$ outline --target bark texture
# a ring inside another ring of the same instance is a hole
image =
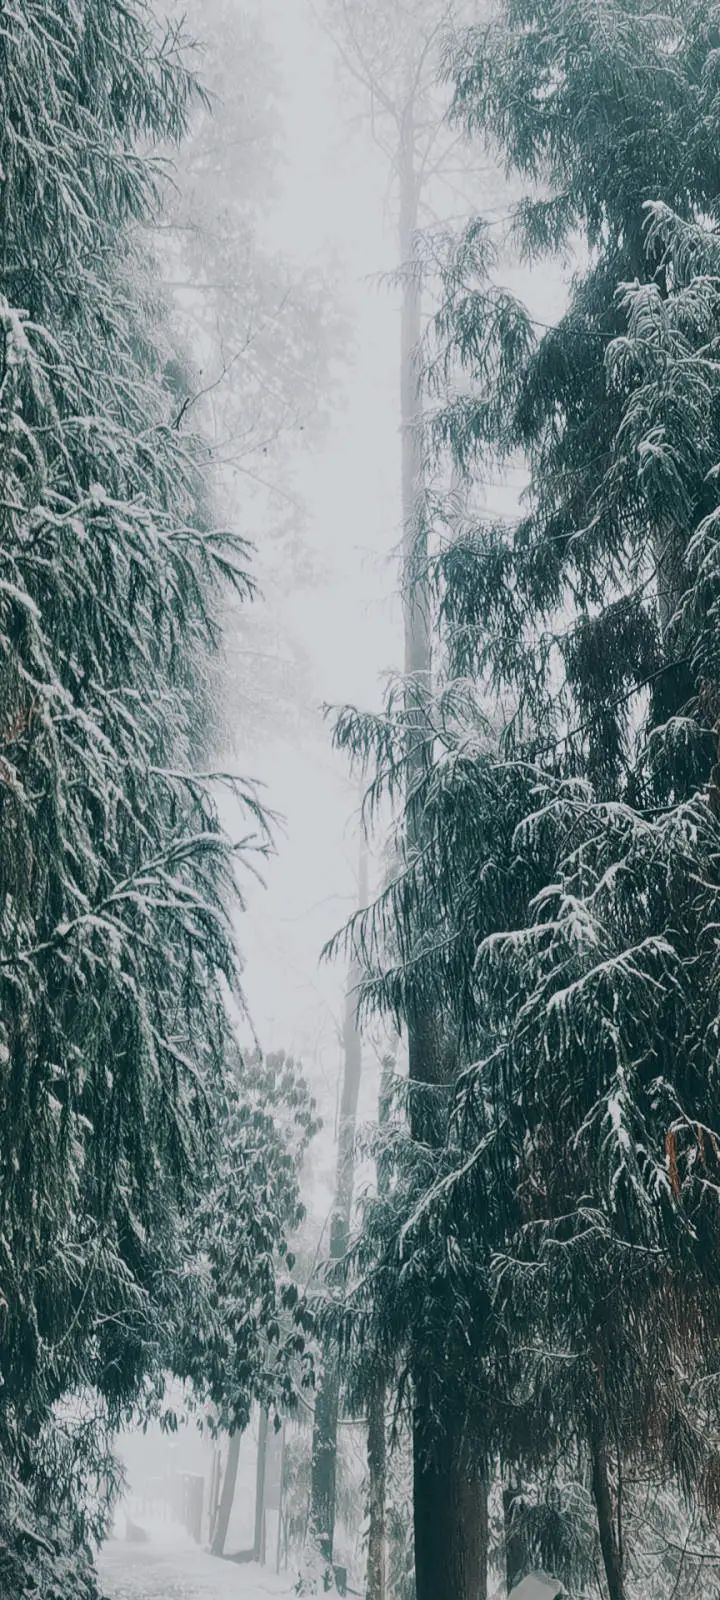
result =
[[[341,1260],[348,1248],[354,1177],[354,1153],[358,1099],[362,1067],[362,1050],[357,1018],[357,990],[361,977],[359,966],[353,963],[348,976],[343,1027],[343,1073],[339,1113],[335,1200],[331,1219],[329,1256],[331,1263]],[[313,1536],[325,1561],[332,1564],[334,1542],[340,1373],[334,1341],[326,1341],[323,1369],[315,1401],[311,1477],[311,1524]],[[364,847],[360,854],[359,900],[362,907],[367,901],[367,859]]]
[[[622,1559],[619,1544],[614,1502],[609,1473],[606,1435],[600,1423],[596,1422],[592,1428],[591,1449],[592,1489],[596,1512],[599,1538],[605,1571],[609,1600],[626,1600]]]
[[[417,169],[415,111],[411,97],[404,110],[399,151],[401,260],[405,269],[401,333],[401,373],[403,566],[406,703],[410,725],[408,735],[408,844],[411,851],[422,846],[421,828],[412,812],[412,791],[422,779],[427,756],[425,699],[433,686],[429,596],[422,578],[428,552],[424,505],[422,437],[422,400],[417,363],[422,327],[421,281],[417,263],[416,242],[421,177]],[[414,1372],[414,1521],[417,1600],[486,1600],[488,1539],[487,1484],[472,1465],[466,1464],[464,1416],[457,1419],[457,1434],[450,1428],[439,1454],[428,1455],[425,1443],[432,1402],[422,1373]],[[438,1120],[438,1098],[431,1089],[446,1081],[453,1068],[443,1047],[441,1022],[434,1008],[420,1005],[408,1020],[408,1056],[411,1085],[410,1115],[413,1138],[431,1144],[444,1135]]]
[[[380,1378],[373,1388],[368,1407],[367,1455],[369,1480],[369,1499],[368,1503],[369,1521],[366,1590],[366,1600],[385,1600],[386,1588],[386,1522],[385,1505],[386,1481],[385,1386]]]
[[[230,1518],[234,1501],[242,1433],[236,1429],[229,1437],[228,1450],[214,1533],[211,1548],[213,1554],[220,1557],[224,1554]]]
[[[515,1474],[504,1471],[502,1488],[503,1510],[505,1569],[507,1593],[511,1594],[512,1590],[531,1569],[531,1565],[523,1536],[518,1527],[515,1511],[516,1502],[521,1491],[520,1485]]]
[[[424,1432],[416,1421],[414,1441],[414,1520],[417,1600],[487,1600],[489,1527],[488,1518],[488,1487],[486,1478],[468,1462],[464,1442],[452,1425],[447,1430],[440,1455],[428,1456]]]
[[[268,1413],[263,1409],[260,1414],[258,1433],[258,1446],[256,1470],[255,1519],[253,1548],[254,1559],[262,1564],[265,1560],[265,1492],[268,1426]]]

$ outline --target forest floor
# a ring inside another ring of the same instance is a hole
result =
[[[292,1591],[292,1576],[288,1574],[276,1575],[271,1569],[254,1564],[240,1565],[215,1558],[196,1546],[181,1529],[166,1524],[151,1536],[147,1543],[133,1544],[121,1538],[110,1539],[99,1553],[98,1566],[104,1591],[110,1600],[267,1600],[268,1596],[289,1595]]]

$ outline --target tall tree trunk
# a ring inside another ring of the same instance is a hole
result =
[[[222,1488],[211,1549],[214,1555],[223,1557],[234,1499],[239,1461],[240,1445],[242,1436],[240,1430],[235,1430],[229,1435],[228,1450]]]
[[[593,1423],[590,1441],[593,1497],[595,1504],[599,1537],[607,1583],[609,1600],[625,1600],[624,1574],[608,1467],[608,1455],[606,1434],[601,1422],[597,1420]]]
[[[329,1257],[331,1262],[340,1261],[348,1249],[354,1173],[354,1149],[358,1099],[362,1065],[361,1040],[357,1022],[357,989],[361,979],[360,964],[353,962],[348,976],[343,1029],[343,1075],[339,1116],[335,1198],[331,1222]],[[333,1559],[340,1376],[336,1350],[333,1341],[326,1341],[323,1357],[323,1370],[315,1400],[311,1476],[311,1529],[324,1560],[330,1565]],[[367,853],[363,844],[360,857],[359,904],[365,906],[367,899]]]
[[[369,1523],[366,1589],[366,1600],[385,1600],[386,1584],[386,1444],[385,1421],[386,1387],[383,1375],[379,1374],[371,1389],[368,1404],[367,1429],[367,1454],[369,1483],[368,1510]],[[390,1108],[391,1082],[396,1063],[394,1054],[389,1053],[383,1058],[378,1100],[378,1123],[381,1128],[387,1122]],[[377,1179],[379,1194],[387,1193],[388,1185],[382,1164],[378,1164]]]
[[[515,1472],[503,1468],[502,1481],[504,1548],[506,1584],[508,1596],[530,1569],[530,1564],[524,1538],[518,1528],[514,1510],[518,1497],[521,1493],[521,1486]]]
[[[380,1377],[374,1385],[369,1399],[367,1425],[367,1453],[369,1480],[369,1522],[366,1591],[366,1600],[385,1600],[386,1580],[386,1527],[385,1504],[386,1482],[385,1387],[384,1381]]]
[[[431,688],[432,664],[429,595],[422,576],[428,552],[424,502],[421,390],[417,366],[422,317],[421,288],[415,244],[417,229],[420,178],[416,170],[414,117],[412,98],[405,107],[400,148],[400,246],[404,278],[401,335],[403,581],[406,695],[408,718],[408,844],[411,852],[422,845],[421,827],[412,807],[412,791],[421,781],[429,758],[424,700]],[[413,1455],[416,1600],[487,1600],[487,1484],[465,1460],[465,1418],[457,1418],[457,1432],[451,1421],[439,1460],[425,1448],[424,1439],[433,1403],[423,1373],[414,1373],[414,1440]],[[411,1133],[419,1142],[434,1143],[443,1135],[433,1088],[446,1081],[448,1073],[436,1011],[421,1002],[407,1019]]]
[[[255,1512],[254,1539],[253,1543],[254,1559],[263,1564],[265,1559],[264,1536],[264,1523],[268,1422],[268,1412],[263,1408],[260,1413],[258,1432],[258,1445],[256,1469]]]
[[[216,1529],[220,1489],[221,1459],[219,1450],[215,1447],[213,1451],[209,1500],[209,1542],[212,1547]]]
[[[422,324],[422,291],[417,258],[416,239],[418,224],[419,179],[415,169],[415,139],[412,101],[404,113],[400,152],[400,217],[399,240],[402,267],[404,271],[401,316],[400,384],[401,416],[401,478],[403,546],[404,671],[413,676],[420,691],[429,689],[431,666],[431,642],[426,587],[420,579],[428,548],[423,509],[423,449],[421,433],[423,410],[417,367]]]
[[[467,1461],[465,1443],[460,1430],[452,1418],[448,1418],[441,1449],[428,1450],[427,1423],[424,1427],[418,1414],[418,1397],[416,1379],[416,1414],[413,1445],[414,1467],[414,1513],[416,1600],[487,1600],[489,1530],[487,1477]]]
[[[336,1488],[337,1430],[339,1404],[339,1369],[335,1350],[326,1341],[322,1374],[316,1394],[314,1413],[311,1476],[311,1528],[313,1537],[325,1562],[330,1566],[333,1558]]]

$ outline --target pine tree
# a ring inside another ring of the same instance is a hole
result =
[[[427,705],[432,691],[431,621],[425,574],[428,550],[427,486],[423,458],[423,398],[418,361],[423,325],[423,283],[425,268],[419,233],[442,179],[451,139],[445,123],[442,89],[438,80],[438,49],[443,30],[460,7],[439,12],[436,5],[376,4],[371,0],[350,8],[343,0],[332,0],[326,9],[342,62],[369,101],[373,137],[389,163],[396,192],[401,299],[400,316],[400,372],[403,650],[406,756],[404,771],[407,790],[414,800],[423,787],[429,744]],[[427,1426],[434,1404],[426,1369],[418,1363],[414,1375],[414,1514],[418,1600],[437,1595],[439,1583],[455,1584],[458,1595],[486,1593],[487,1548],[474,1534],[475,1521],[486,1516],[484,1471],[473,1458],[463,1416],[457,1415],[457,1442],[445,1448],[442,1461],[433,1454],[432,1429]],[[407,1034],[409,1076],[415,1090],[408,1105],[414,1136],[421,1144],[438,1137],[429,1108],[439,1101],[456,1065],[443,1040],[443,1022],[418,984],[403,1011],[402,1024]],[[420,805],[410,804],[404,810],[410,855],[424,852],[424,830]],[[449,1432],[454,1422],[448,1411],[445,1425]]]
[[[545,197],[520,204],[515,229],[531,253],[551,252],[582,230],[591,264],[575,281],[566,317],[530,348],[530,318],[485,280],[491,260],[485,227],[475,222],[452,252],[429,377],[441,400],[430,421],[433,439],[469,477],[521,447],[531,464],[527,511],[514,526],[439,506],[444,545],[428,565],[446,670],[472,674],[479,706],[514,702],[510,725],[457,718],[468,690],[452,682],[429,711],[427,779],[417,794],[426,848],[418,861],[405,857],[387,892],[354,932],[368,964],[367,1001],[403,1017],[417,987],[456,1018],[472,1064],[459,1078],[440,1160],[384,1239],[389,1291],[375,1302],[383,1318],[425,1237],[456,1242],[450,1304],[466,1317],[463,1391],[484,1360],[496,1378],[495,1438],[505,1460],[539,1478],[558,1456],[584,1504],[592,1497],[608,1593],[619,1600],[645,1581],[643,1514],[625,1478],[639,1467],[659,1495],[669,1489],[707,1527],[715,1512],[718,1465],[713,1442],[717,1254],[707,1212],[713,1205],[719,1112],[715,1091],[716,986],[712,929],[717,921],[715,619],[717,257],[713,230],[718,172],[711,126],[718,44],[716,8],[506,3],[493,29],[472,31],[454,54],[457,113],[471,133],[488,129],[511,169],[545,185]],[[375,767],[371,804],[403,769],[397,698],[380,718],[341,718],[338,738]],[[668,1577],[669,1590],[683,1583],[682,1560]],[[408,1333],[392,1323],[399,1349]]]
[[[709,1028],[703,930],[718,892],[714,848],[712,669],[714,474],[718,451],[713,369],[717,321],[712,238],[701,225],[714,210],[718,173],[706,123],[713,102],[717,16],[714,8],[507,4],[495,29],[470,34],[455,57],[456,108],[469,130],[490,129],[510,167],[546,184],[549,197],[520,205],[516,232],[534,254],[555,249],[578,227],[585,233],[591,267],[574,284],[569,311],[488,405],[486,395],[450,402],[435,424],[465,468],[478,450],[525,448],[532,465],[528,512],[514,529],[475,524],[439,563],[445,609],[485,684],[509,688],[518,702],[508,748],[533,766],[536,803],[515,838],[544,883],[524,922],[480,944],[477,973],[493,1047],[475,1068],[475,1094],[519,1110],[508,1189],[519,1209],[513,1234],[494,1262],[494,1301],[523,1344],[536,1328],[535,1393],[552,1395],[553,1413],[584,1442],[609,1595],[624,1596],[633,1559],[620,1534],[624,1465],[639,1460],[680,1482],[685,1496],[713,1513],[717,1462],[704,1437],[708,1416],[688,1402],[690,1375],[704,1372],[714,1340],[715,1255],[702,1222],[706,1137],[712,1149],[718,1120],[709,1059],[700,1067]],[[470,375],[485,333],[466,296],[464,322],[448,307],[449,357]],[[475,1205],[485,1202],[489,1178],[478,1167]]]

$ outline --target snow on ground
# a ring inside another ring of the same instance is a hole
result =
[[[520,1584],[512,1590],[510,1600],[558,1600],[562,1590],[562,1586],[559,1581],[550,1577],[544,1573],[533,1573],[523,1579]]]
[[[136,1544],[121,1538],[110,1539],[99,1553],[98,1566],[104,1590],[110,1600],[267,1600],[268,1597],[292,1594],[293,1576],[288,1573],[277,1576],[270,1568],[251,1563],[241,1565],[215,1558],[194,1544],[181,1528],[167,1523],[152,1531],[147,1543]]]

